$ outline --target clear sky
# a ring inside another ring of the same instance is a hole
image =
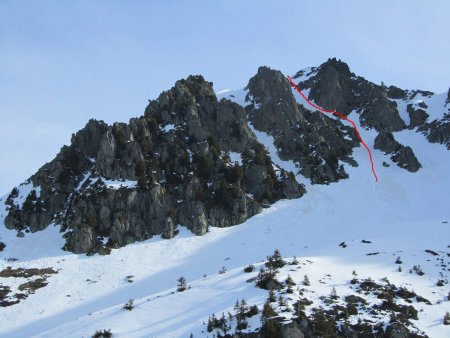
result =
[[[131,117],[141,115],[149,99],[170,88],[176,80],[192,74],[201,74],[214,84],[216,90],[243,88],[260,65],[267,65],[290,75],[307,66],[319,65],[330,57],[337,57],[348,63],[353,72],[377,83],[395,84],[403,88],[418,88],[441,92],[447,91],[450,84],[450,1],[383,0],[373,1],[349,0],[279,1],[251,0],[206,0],[202,1],[162,0],[137,0],[129,1],[107,0],[0,0],[0,196],[35,172],[39,167],[53,158],[63,144],[68,144],[72,133],[83,127],[90,118],[102,119],[107,122],[126,121]]]

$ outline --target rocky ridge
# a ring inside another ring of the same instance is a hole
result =
[[[293,174],[275,166],[265,150],[247,126],[243,107],[226,100],[218,102],[211,84],[199,76],[191,76],[187,79],[178,81],[172,89],[161,94],[157,100],[150,101],[143,117],[131,119],[129,124],[119,123],[109,126],[100,121],[90,120],[86,126],[72,137],[71,145],[63,148],[54,160],[46,164],[22,186],[14,189],[6,200],[8,214],[5,220],[6,227],[18,230],[21,237],[26,232],[40,231],[53,223],[61,224],[66,240],[65,249],[77,253],[106,253],[111,249],[159,235],[169,239],[177,233],[176,224],[182,224],[198,235],[206,234],[209,226],[224,227],[241,223],[262,210],[263,206],[284,198],[298,198],[304,193],[304,188],[296,182]],[[237,161],[231,161],[230,152],[236,157]]]
[[[261,66],[247,84],[245,102],[236,103],[232,96],[218,100],[211,84],[198,75],[176,82],[175,86],[149,102],[143,116],[110,126],[101,121],[92,120],[81,130],[72,136],[71,145],[63,147],[54,160],[46,164],[28,180],[14,189],[4,200],[8,213],[4,226],[18,231],[18,236],[42,230],[52,224],[60,224],[66,242],[64,249],[77,253],[107,253],[112,249],[160,235],[164,238],[173,238],[177,233],[177,225],[184,225],[197,235],[206,234],[209,226],[226,227],[241,223],[267,206],[281,199],[302,197],[305,187],[296,181],[295,175],[300,174],[315,184],[328,184],[349,177],[342,164],[359,165],[352,157],[353,149],[360,145],[354,131],[339,119],[314,112],[298,103],[286,78],[281,72]],[[443,117],[433,104],[437,96],[432,92],[403,90],[394,86],[377,85],[353,74],[344,62],[329,58],[322,66],[299,71],[294,77],[301,89],[320,106],[337,110],[345,115],[356,114],[364,128],[378,132],[374,147],[383,151],[401,168],[414,172],[420,170],[421,165],[412,148],[395,141],[395,132],[409,128],[424,134],[430,142],[442,143],[450,149],[450,130],[449,93],[443,99]],[[275,164],[262,144],[257,140],[254,131],[263,132],[273,137],[279,158],[294,162],[298,172],[288,172]]]

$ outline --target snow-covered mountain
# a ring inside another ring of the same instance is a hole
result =
[[[367,153],[345,121],[314,111],[280,73],[263,66],[244,89],[220,93],[218,102],[209,84],[198,76],[183,80],[148,105],[144,117],[110,127],[94,120],[73,137],[72,146],[63,149],[57,158],[1,200],[0,255],[0,337],[89,337],[109,328],[114,337],[211,337],[220,335],[258,337],[372,336],[377,337],[450,336],[450,327],[443,323],[450,306],[449,178],[449,96],[422,91],[407,91],[394,87],[378,86],[350,72],[346,64],[331,58],[325,64],[298,72],[293,78],[312,101],[328,109],[336,109],[353,120],[372,152],[379,182],[373,180]],[[278,249],[287,265],[267,263],[267,258]],[[186,291],[177,290],[180,276],[186,278]],[[273,286],[274,302],[269,301],[269,288]]]

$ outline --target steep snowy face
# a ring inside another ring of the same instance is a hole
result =
[[[398,89],[388,91],[388,95],[396,105],[399,112],[406,124],[408,129],[416,130],[425,135],[430,142],[444,144],[450,150],[450,106],[448,97],[449,93],[436,94],[431,92],[418,90],[408,90],[402,91]]]

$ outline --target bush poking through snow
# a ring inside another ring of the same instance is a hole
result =
[[[180,276],[177,281],[178,282],[177,286],[177,290],[178,292],[182,292],[186,290],[186,279],[182,276]]]
[[[276,269],[284,267],[286,264],[286,262],[284,261],[282,256],[279,250],[277,249],[276,248],[273,255],[267,257],[267,261],[265,264],[269,269],[274,268],[272,269]]]
[[[97,330],[93,336],[91,337],[94,338],[109,338],[113,336],[111,329],[106,330],[106,329],[102,330]]]
[[[303,285],[306,286],[310,286],[310,281],[308,276],[306,275],[304,276]]]
[[[123,308],[129,311],[132,311],[134,308],[134,300],[132,299],[130,299],[124,306]]]
[[[439,287],[441,287],[445,285],[446,284],[445,280],[441,279],[438,279],[437,283],[435,284]]]
[[[254,271],[255,267],[255,266],[251,264],[249,265],[244,268],[244,272],[249,273]]]
[[[273,289],[281,289],[282,285],[275,277],[278,272],[277,270],[273,270],[273,269],[266,270],[262,267],[256,278],[256,286],[262,289],[270,290]]]
[[[443,324],[446,325],[450,325],[450,313],[448,312],[447,312],[444,317]]]
[[[227,270],[225,266],[224,266],[219,270],[219,274],[225,274]]]
[[[420,265],[414,265],[413,268],[413,270],[417,275],[422,276],[424,275],[424,273]]]
[[[401,256],[398,256],[395,262],[395,264],[402,264],[403,263],[400,257]]]
[[[236,331],[244,330],[248,328],[247,318],[251,318],[259,313],[259,308],[255,305],[249,307],[244,299],[240,300],[242,301],[237,300],[234,306],[234,310],[235,314],[234,317],[229,311],[227,317],[223,312],[221,317],[218,318],[213,314],[209,316],[207,324],[207,331],[210,333],[216,330],[222,331],[225,336],[229,330],[232,330],[232,326],[234,321],[236,322]],[[218,332],[217,337],[222,337],[222,335]],[[214,333],[214,338],[216,335]]]
[[[272,288],[269,292],[269,293],[268,297],[267,302],[270,303],[276,302],[276,298],[275,293]]]

